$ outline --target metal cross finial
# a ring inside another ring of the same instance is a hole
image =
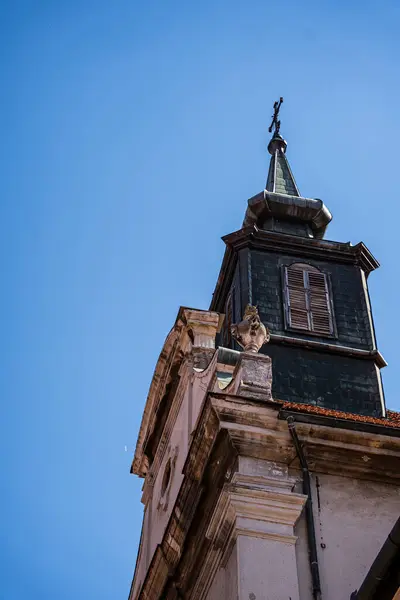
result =
[[[270,126],[269,129],[270,134],[275,124],[275,133],[279,135],[280,127],[280,120],[278,120],[279,111],[282,103],[283,101],[283,97],[280,97],[279,102],[277,101],[275,102],[273,107],[274,109],[274,113],[272,117],[272,121]]]

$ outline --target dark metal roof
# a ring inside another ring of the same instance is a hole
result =
[[[296,196],[300,197],[300,193],[291,170],[287,159],[284,152],[281,148],[276,148],[271,157],[268,177],[266,185],[266,190],[273,192],[285,194],[292,196]]]
[[[332,219],[332,215],[321,199],[304,198],[294,192],[291,196],[285,189],[295,192],[288,184],[284,189],[283,185],[279,187],[274,187],[273,191],[266,190],[254,196],[248,200],[248,208],[245,216],[244,225],[250,225],[255,224],[261,228],[268,217],[275,217],[283,220],[288,219],[309,224],[312,230],[314,237],[319,239],[323,238],[327,226]]]

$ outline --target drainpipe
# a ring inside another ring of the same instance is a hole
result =
[[[305,506],[305,512],[307,527],[307,532],[309,552],[309,557],[312,580],[313,592],[313,596],[314,600],[322,600],[317,552],[315,529],[312,500],[310,475],[306,459],[296,431],[294,418],[290,415],[287,419],[289,430],[291,436],[301,465],[303,477],[303,493],[308,497]]]

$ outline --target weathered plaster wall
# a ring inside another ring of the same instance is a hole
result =
[[[239,600],[288,600],[289,596],[293,600],[299,600],[295,553],[290,545],[270,539],[261,539],[250,536],[239,535],[238,539],[239,553]]]
[[[213,582],[209,591],[207,595],[207,600],[220,600],[223,598],[227,598],[226,591],[225,580],[226,582],[226,569],[220,568],[214,578]]]
[[[313,498],[323,600],[336,600],[349,597],[351,593],[359,587],[400,513],[400,487],[374,482],[320,474],[313,477]],[[306,596],[300,600],[311,600],[311,596]]]
[[[307,531],[304,510],[295,528],[295,534],[297,538],[295,549],[296,553],[297,574],[299,585],[299,592],[300,600],[313,600],[312,593],[312,583],[309,559],[309,555],[307,537]]]
[[[322,593],[323,600],[336,600],[349,597],[352,592],[358,589],[400,513],[400,488],[379,483],[323,474],[312,474],[313,502],[317,547]],[[306,521],[303,513],[294,531],[298,538],[296,545],[296,556],[300,593],[300,600],[312,600],[312,585],[309,565]]]
[[[225,581],[226,593],[226,597],[233,600],[237,600],[238,596],[238,571],[237,552],[237,548],[236,544],[235,544],[225,568],[226,574]]]

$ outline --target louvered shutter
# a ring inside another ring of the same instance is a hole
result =
[[[287,318],[289,327],[306,330],[310,330],[310,319],[307,294],[305,273],[303,270],[294,268],[285,268],[286,282]]]
[[[320,335],[331,335],[333,332],[333,323],[327,278],[325,274],[317,271],[307,269],[299,265],[293,265],[285,268],[285,283],[287,319],[287,323],[290,328],[313,332]]]
[[[322,335],[329,335],[333,333],[332,318],[329,295],[326,274],[311,271],[307,271],[309,303],[311,320],[311,330]]]

